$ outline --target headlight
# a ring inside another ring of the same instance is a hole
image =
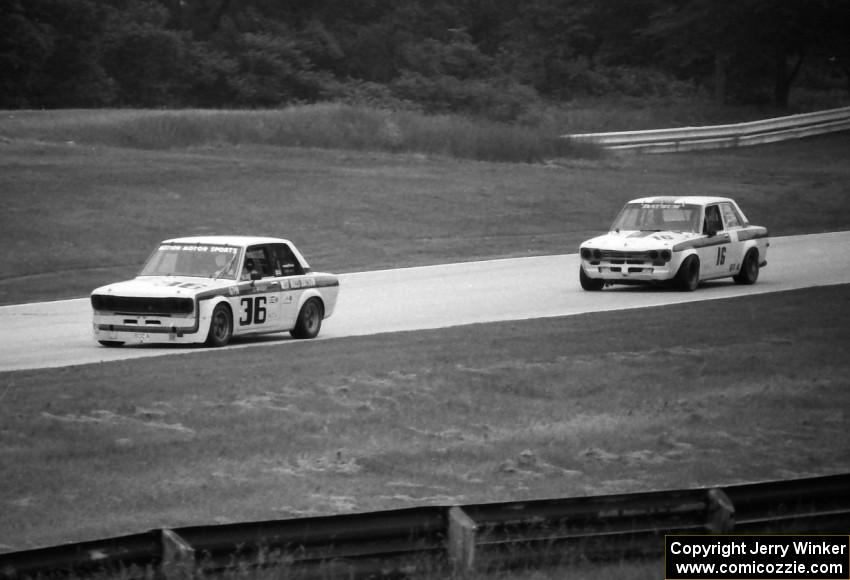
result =
[[[668,249],[658,251],[654,250],[648,251],[648,256],[652,261],[654,266],[662,266],[671,260],[672,256],[672,252]]]
[[[592,256],[592,251],[588,248],[581,248],[580,253],[582,259],[586,260],[590,260]]]

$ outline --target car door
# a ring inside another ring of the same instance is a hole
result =
[[[704,238],[698,250],[700,261],[700,278],[704,279],[717,277],[723,275],[728,269],[728,262],[731,245],[731,236],[725,229],[719,204],[711,204],[705,207],[703,230]]]
[[[721,202],[719,206],[725,230],[730,236],[730,243],[725,256],[725,267],[721,269],[721,273],[728,275],[736,274],[739,270],[743,257],[743,244],[740,239],[739,236],[744,226],[744,219],[733,204],[729,202]]]
[[[305,282],[305,270],[299,259],[286,243],[270,244],[271,257],[274,276],[279,277],[281,290],[280,299],[280,306],[281,326],[285,331],[294,327],[298,314],[298,308],[301,295],[307,286]]]
[[[269,245],[254,245],[247,248],[244,256],[238,287],[239,291],[234,310],[234,334],[242,334],[260,332],[271,332],[283,329],[280,277],[274,275],[273,264]]]

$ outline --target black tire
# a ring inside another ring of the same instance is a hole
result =
[[[675,277],[675,285],[682,291],[690,292],[696,290],[699,285],[700,262],[698,256],[692,255],[685,259]]]
[[[219,303],[214,309],[212,313],[208,335],[205,344],[212,347],[221,347],[227,345],[232,337],[233,331],[233,317],[230,309],[225,303]]]
[[[737,284],[748,285],[754,284],[757,280],[759,275],[759,257],[758,250],[752,248],[746,254],[739,273],[732,277]]]
[[[101,340],[97,341],[103,346],[105,347],[112,348],[120,347],[124,345],[124,342],[120,341]]]
[[[290,332],[291,336],[298,339],[310,339],[314,338],[319,334],[324,316],[324,310],[322,302],[316,298],[311,298],[305,302],[300,311],[295,326]]]
[[[599,291],[603,288],[605,283],[603,279],[597,279],[587,276],[583,268],[580,265],[579,272],[579,278],[581,286],[584,290],[589,291]]]

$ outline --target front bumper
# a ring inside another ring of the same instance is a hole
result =
[[[206,339],[207,329],[202,329],[199,318],[195,315],[184,317],[137,316],[124,314],[104,313],[95,311],[93,318],[93,332],[95,340],[100,341],[120,342],[126,344],[169,343],[178,344],[188,344],[202,342]]]
[[[601,279],[613,283],[641,283],[664,282],[669,281],[675,277],[676,271],[672,266],[672,262],[668,262],[663,265],[655,265],[651,263],[636,264],[620,263],[613,263],[606,261],[591,261],[582,260],[582,267],[587,277],[594,279]]]

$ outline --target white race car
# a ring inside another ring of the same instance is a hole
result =
[[[629,201],[620,212],[608,233],[583,242],[580,247],[581,262],[579,276],[582,289],[597,292],[607,285],[622,284],[671,283],[685,291],[694,291],[703,280],[731,277],[739,284],[752,284],[756,282],[760,268],[766,266],[767,250],[769,246],[768,231],[765,227],[751,225],[737,204],[727,197],[649,197]]]
[[[294,338],[313,338],[318,335],[323,321],[333,313],[339,290],[339,280],[334,274],[313,272],[304,258],[292,243],[285,239],[241,236],[202,236],[164,240],[153,252],[136,278],[97,288],[91,294],[94,338],[104,346],[149,343],[205,343],[211,346],[225,346],[233,336],[289,331]]]

